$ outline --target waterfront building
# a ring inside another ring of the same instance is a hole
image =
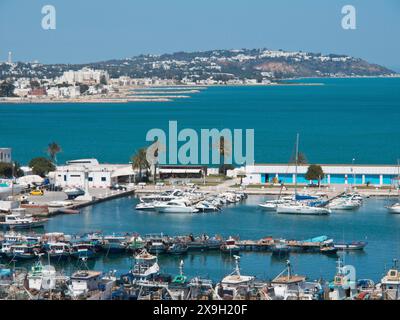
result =
[[[87,178],[89,188],[108,188],[115,184],[123,182],[134,182],[138,172],[133,171],[131,164],[100,164],[97,159],[80,159],[76,160],[67,161],[66,165],[57,166],[56,171],[49,174],[52,183],[58,187],[74,187],[85,188],[85,179]]]
[[[398,185],[399,167],[395,165],[366,165],[344,164],[321,164],[325,176],[320,183],[327,185],[337,184],[342,185],[364,185],[368,184],[372,186],[393,186]],[[235,175],[235,172],[245,171],[246,176],[243,180],[243,184],[269,184],[276,183],[295,184],[295,178],[296,168],[294,164],[255,164],[244,168],[236,169],[230,172],[230,175]],[[297,184],[308,184],[314,181],[306,180],[305,175],[309,165],[298,165]]]
[[[12,161],[12,149],[10,148],[0,148],[0,162],[7,163],[11,163]]]
[[[171,179],[169,178],[178,179],[199,179],[204,177],[204,175],[207,175],[207,166],[188,166],[172,165],[168,166],[164,165],[157,168],[157,172],[161,179]]]
[[[96,70],[85,67],[80,70],[76,71],[71,70],[64,72],[62,76],[59,78],[59,82],[61,83],[76,84],[74,83],[93,84],[99,84],[103,77],[107,83],[109,80],[109,75],[107,71],[101,70]]]

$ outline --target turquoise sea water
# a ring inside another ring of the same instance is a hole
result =
[[[226,207],[219,213],[186,215],[172,214],[162,214],[135,211],[134,207],[139,200],[134,197],[118,199],[82,209],[80,215],[62,215],[51,218],[44,228],[48,232],[64,232],[68,234],[79,234],[92,231],[101,231],[106,234],[116,232],[161,233],[172,235],[183,235],[193,233],[197,235],[204,233],[211,235],[219,234],[225,237],[230,235],[238,236],[242,239],[259,239],[266,236],[303,240],[322,235],[326,235],[337,241],[352,241],[359,240],[369,242],[364,251],[345,253],[344,258],[345,263],[355,266],[357,271],[357,278],[368,278],[379,281],[388,267],[392,265],[392,258],[400,258],[400,215],[389,214],[384,207],[394,200],[372,198],[366,199],[364,205],[357,211],[337,211],[326,217],[279,215],[272,212],[266,212],[258,208],[257,204],[268,198],[264,196],[250,196],[244,203]],[[176,275],[181,258],[185,263],[185,271],[188,276],[200,275],[217,281],[234,269],[234,259],[228,255],[216,252],[190,253],[184,256],[159,256],[159,262],[163,272]],[[331,280],[335,274],[336,258],[319,254],[291,254],[290,259],[296,273],[305,275],[314,280],[322,278]],[[256,276],[263,279],[270,279],[277,275],[285,266],[286,258],[278,259],[266,252],[241,252],[242,273]],[[119,274],[127,272],[132,265],[132,257],[127,255],[100,256],[97,260],[89,262],[89,267],[98,270],[117,270]],[[63,269],[69,274],[76,266],[76,261],[58,265],[58,269]]]
[[[400,154],[400,79],[319,79],[310,81],[326,83],[322,86],[233,87],[211,87],[189,98],[166,103],[151,103],[111,104],[0,105],[0,146],[12,147],[14,159],[24,163],[34,156],[44,155],[47,144],[54,140],[61,144],[64,151],[59,157],[60,162],[73,158],[94,157],[107,162],[127,162],[134,150],[144,145],[147,130],[157,127],[166,129],[170,120],[177,120],[179,128],[255,128],[255,157],[257,162],[288,162],[293,149],[296,132],[301,133],[301,150],[305,152],[311,162],[328,163],[345,163],[356,157],[358,163],[395,163]],[[58,216],[49,220],[45,230],[75,233],[100,230],[104,232],[132,232],[147,233],[162,232],[172,235],[190,233],[201,233],[231,235],[254,239],[271,235],[277,237],[304,239],[325,234],[337,240],[367,240],[369,244],[364,252],[345,254],[345,262],[356,266],[359,278],[380,279],[393,258],[400,258],[400,216],[387,213],[384,206],[392,202],[386,199],[368,199],[360,210],[353,212],[336,212],[328,217],[304,217],[277,215],[259,210],[256,205],[266,198],[253,196],[245,204],[227,207],[219,214],[191,215],[163,215],[136,212],[133,208],[138,199],[134,198],[119,199],[83,209],[81,214]],[[188,255],[184,257],[186,274],[208,276],[217,281],[234,268],[233,258],[218,253]],[[331,279],[335,272],[335,258],[313,254],[297,254],[290,257],[296,271],[315,279],[322,277]],[[270,279],[284,268],[285,261],[275,259],[268,253],[243,253],[241,263],[244,274],[251,274]],[[129,256],[100,257],[89,266],[99,270],[117,269],[119,273],[126,272],[133,262]],[[177,273],[180,257],[160,257],[160,264],[164,272]],[[58,266],[70,272],[72,264]]]
[[[145,140],[146,132],[153,128],[167,129],[169,120],[178,120],[178,128],[210,129],[217,128],[255,129],[255,162],[278,162],[287,163],[292,155],[296,132],[300,132],[301,142],[300,148],[312,163],[349,163],[355,157],[357,163],[395,163],[400,154],[400,79],[316,79],[301,81],[324,82],[323,86],[219,87],[211,87],[198,94],[193,94],[191,98],[159,103],[155,102],[122,104],[24,104],[18,105],[0,104],[0,147],[13,147],[13,159],[26,164],[32,157],[44,155],[48,142],[57,141],[64,151],[58,157],[60,162],[70,159],[86,157],[95,157],[104,162],[127,162],[136,149],[149,144]]]

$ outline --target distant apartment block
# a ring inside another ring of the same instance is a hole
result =
[[[12,152],[11,148],[0,148],[0,162],[6,163],[10,163],[12,162],[12,158],[11,154]]]

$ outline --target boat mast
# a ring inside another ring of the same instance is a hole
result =
[[[295,196],[297,193],[297,179],[298,169],[299,151],[299,133],[297,133],[296,140],[296,147],[295,164]]]

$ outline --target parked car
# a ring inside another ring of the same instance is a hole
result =
[[[116,185],[112,185],[110,189],[112,190],[116,190],[125,191],[128,189],[124,186],[122,186],[118,184],[114,184]]]
[[[30,195],[35,196],[43,196],[44,194],[44,192],[40,189],[34,189],[36,190],[32,190],[30,193]]]

